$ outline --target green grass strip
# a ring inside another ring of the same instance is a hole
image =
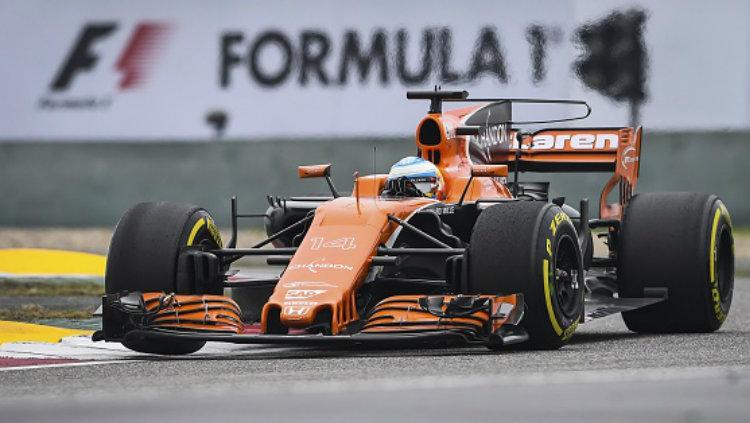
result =
[[[22,281],[5,279],[0,281],[0,296],[10,297],[19,296],[47,297],[56,296],[94,296],[103,295],[104,291],[104,286],[99,283],[88,281],[62,281],[58,280],[52,281]]]

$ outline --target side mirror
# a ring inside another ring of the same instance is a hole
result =
[[[508,176],[508,165],[471,165],[471,177],[503,177]]]
[[[463,203],[464,199],[473,179],[477,177],[503,177],[508,176],[508,165],[471,165],[471,177],[468,179],[458,203],[459,208]]]
[[[299,178],[309,178],[330,177],[332,164],[319,164],[321,165],[316,165],[298,166],[298,172]]]
[[[298,174],[299,178],[318,178],[323,177],[326,181],[332,194],[333,198],[337,198],[341,195],[337,191],[332,181],[331,176],[331,169],[332,165],[330,164],[309,165],[305,166],[298,166]]]

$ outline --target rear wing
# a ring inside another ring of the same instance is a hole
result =
[[[469,135],[473,159],[482,162],[507,165],[512,172],[614,172],[600,195],[599,215],[601,219],[620,219],[625,206],[634,193],[639,175],[642,133],[642,128],[574,128],[546,129],[527,134],[509,128],[506,136],[498,135],[491,130],[463,127],[458,130],[459,135]],[[618,202],[608,203],[608,198],[616,186],[619,190]]]
[[[514,133],[512,145],[500,143],[488,148],[489,162],[496,164],[506,164],[512,170],[539,172],[614,172],[600,195],[600,218],[605,219],[619,219],[625,206],[635,190],[639,176],[642,128],[580,128],[546,129],[517,137]],[[607,204],[609,196],[616,186],[619,187],[619,197],[616,203]],[[522,139],[519,150],[518,138]]]
[[[577,128],[545,129],[529,134],[519,133],[518,127],[525,125],[567,122],[585,119],[591,114],[591,108],[585,101],[556,99],[498,98],[469,98],[467,91],[440,91],[437,86],[435,91],[411,91],[407,93],[407,99],[430,100],[428,115],[420,124],[417,131],[418,151],[437,164],[441,159],[440,146],[443,140],[454,138],[467,140],[466,152],[471,160],[478,163],[505,164],[516,174],[523,171],[548,172],[614,172],[600,195],[600,219],[620,219],[624,208],[635,190],[639,173],[642,128]],[[571,115],[541,120],[514,120],[514,105],[562,106],[579,112]],[[481,103],[480,105],[442,112],[442,102],[469,103]],[[619,197],[617,203],[606,203],[615,186],[619,186]]]

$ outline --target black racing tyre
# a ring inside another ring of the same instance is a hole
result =
[[[184,282],[178,283],[177,277],[178,267],[178,257],[181,247],[203,245],[212,248],[219,248],[222,244],[220,235],[209,213],[200,207],[166,202],[147,202],[137,204],[126,212],[117,225],[111,241],[107,259],[105,278],[105,292],[109,294],[125,291],[158,292],[185,294],[196,294],[196,287]],[[206,342],[185,341],[164,343],[150,341],[134,341],[123,345],[136,351],[161,354],[185,354],[199,350]],[[204,293],[222,294],[220,289],[215,292],[199,292]]]
[[[502,294],[523,293],[526,307],[521,324],[529,333],[530,341],[525,347],[540,349],[557,349],[569,341],[578,324],[583,321],[584,296],[584,276],[581,254],[574,225],[563,211],[555,205],[536,201],[520,201],[494,205],[483,211],[477,220],[471,236],[468,257],[468,294]]]
[[[219,233],[209,213],[205,210],[196,206],[163,202],[148,202],[137,204],[126,212],[119,222],[111,240],[107,261],[105,280],[105,293],[114,293],[122,291],[134,291],[149,292],[162,291],[166,293],[195,294],[197,288],[184,283],[180,287],[177,281],[177,260],[180,249],[187,246],[203,244],[210,248],[220,248],[222,243]],[[221,291],[216,291],[211,294],[221,294]]]
[[[623,313],[624,322],[631,331],[651,333],[694,332],[711,332],[719,329],[728,314],[731,303],[734,283],[734,260],[732,226],[728,210],[716,195],[676,192],[672,193],[648,193],[634,196],[627,205],[623,216],[618,257],[618,274],[619,296],[623,298],[636,298],[644,296],[644,288],[667,288],[668,300],[648,307]]]

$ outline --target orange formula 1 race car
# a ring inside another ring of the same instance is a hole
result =
[[[108,254],[102,330],[93,335],[95,340],[116,341],[138,352],[184,354],[199,350],[207,341],[239,343],[381,347],[470,345],[479,343],[496,350],[517,343],[521,348],[557,349],[569,341],[580,323],[621,312],[627,327],[636,332],[710,332],[718,329],[726,318],[732,298],[734,269],[732,225],[726,207],[716,196],[686,192],[634,194],[639,171],[641,128],[569,128],[522,132],[523,125],[585,119],[591,109],[581,100],[470,99],[465,91],[408,92],[407,98],[430,100],[430,110],[416,128],[417,155],[397,162],[388,173],[355,177],[352,195],[340,196],[330,179],[331,165],[299,166],[300,178],[324,178],[330,189],[330,197],[271,198],[264,219],[269,238],[248,248],[237,248],[237,219],[254,216],[238,213],[234,197],[231,204],[232,237],[225,246],[210,214],[200,207],[162,202],[138,204],[125,213],[116,228]],[[589,218],[588,199],[581,200],[577,210],[560,198],[548,200],[548,183],[519,182],[519,172],[613,172],[599,200],[599,218]],[[582,112],[571,118],[531,122],[513,121],[514,106],[562,104]],[[245,256],[263,256],[269,265],[284,266],[279,277],[244,277],[230,266]],[[606,239],[608,255],[594,258],[592,230]],[[444,102],[469,104],[464,108],[442,112]]]

